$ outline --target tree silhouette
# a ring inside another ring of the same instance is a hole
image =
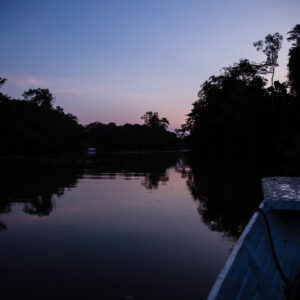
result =
[[[114,123],[105,124],[98,122],[94,122],[85,126],[85,136],[90,146],[97,148],[97,151],[101,150],[127,151],[150,150],[159,150],[176,149],[180,146],[179,141],[174,133],[167,131],[167,126],[170,122],[165,118],[160,119],[158,113],[148,112],[141,117],[145,120],[145,125],[135,124],[128,124],[128,123],[119,126]]]
[[[144,120],[146,126],[149,126],[155,128],[161,128],[165,130],[168,128],[169,122],[164,116],[161,120],[159,117],[159,114],[156,112],[148,111],[140,118]]]
[[[288,66],[289,74],[288,72],[289,83],[291,87],[291,91],[295,96],[300,97],[300,24],[297,24],[292,30],[288,32],[289,36],[287,40],[292,43],[292,47],[289,51],[289,61]]]
[[[292,30],[288,32],[289,36],[287,39],[289,42],[292,42],[292,46],[295,47],[299,46],[300,44],[300,24],[297,24]]]
[[[222,158],[246,157],[253,160],[258,164],[270,165],[271,161],[279,162],[300,159],[300,127],[299,116],[300,108],[299,101],[295,101],[300,94],[300,48],[299,44],[300,38],[300,26],[295,26],[288,39],[293,42],[293,46],[290,50],[289,57],[289,85],[285,82],[274,81],[274,71],[277,64],[278,52],[281,47],[282,37],[279,33],[267,35],[264,41],[259,41],[254,44],[259,51],[262,50],[267,56],[265,63],[259,64],[243,59],[231,66],[222,69],[220,75],[211,77],[202,84],[198,96],[198,100],[194,102],[191,112],[187,115],[187,119],[180,132],[190,132],[188,139],[192,147],[207,157]],[[267,80],[262,76],[268,73],[272,73],[272,87],[266,87]],[[288,89],[290,84],[292,95]]]
[[[29,89],[29,90],[24,92],[23,95],[23,96],[25,100],[44,108],[48,109],[51,108],[54,102],[54,98],[52,94],[50,93],[49,89],[43,89],[40,88],[36,89]]]
[[[5,83],[7,80],[8,79],[4,78],[0,77],[0,87],[5,84]]]
[[[231,67],[224,68],[220,76],[212,76],[202,84],[201,89],[198,94],[199,99],[193,103],[192,111],[187,115],[188,117],[184,129],[190,131],[192,144],[193,146],[210,155],[217,153],[224,155],[231,155],[241,153],[244,151],[251,152],[262,135],[255,128],[259,125],[260,121],[263,117],[260,112],[265,104],[263,100],[265,96],[265,92],[264,87],[266,80],[260,76],[259,69],[256,65],[252,65],[248,60],[242,60]]]
[[[257,51],[262,51],[266,56],[266,61],[262,64],[263,68],[266,73],[270,73],[272,74],[271,81],[272,86],[274,86],[274,75],[276,66],[278,66],[278,53],[281,48],[283,37],[278,32],[274,34],[273,35],[269,34],[266,36],[264,41],[260,40],[256,42],[253,43],[254,47],[256,47]]]
[[[1,91],[0,93],[0,102],[3,101],[9,100],[9,98],[6,94],[5,96]],[[0,77],[0,88],[4,85],[7,80],[6,78]]]
[[[63,112],[63,109],[59,107],[55,110],[53,107],[54,98],[48,89],[31,89],[23,93],[24,100],[13,99],[0,93],[0,127],[1,141],[0,154],[29,154],[77,152],[81,152],[86,146],[83,135],[83,126],[77,123],[77,118],[71,114]],[[1,77],[0,85],[4,84],[6,80]]]

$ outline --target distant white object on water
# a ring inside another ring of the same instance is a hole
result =
[[[88,148],[87,152],[89,153],[87,154],[94,155],[96,154],[96,148],[92,147],[90,148]]]

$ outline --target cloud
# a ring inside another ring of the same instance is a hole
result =
[[[28,87],[33,86],[37,87],[41,86],[46,85],[46,84],[45,80],[32,77],[26,77],[23,79],[17,80],[16,83],[19,87]]]

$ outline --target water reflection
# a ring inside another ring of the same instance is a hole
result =
[[[90,163],[85,172],[94,178],[103,178],[106,173],[111,180],[121,173],[125,180],[129,180],[138,177],[143,177],[141,184],[147,189],[157,189],[160,184],[165,184],[169,180],[168,169],[176,164],[180,157],[187,156],[182,153],[170,152],[169,153],[151,154],[144,153],[144,154],[104,155],[100,157],[96,157]]]
[[[7,161],[5,162],[1,162],[0,182],[1,180],[0,199],[0,214],[6,214],[11,212],[13,204],[19,203],[23,204],[23,211],[29,215],[47,216],[52,212],[54,205],[54,199],[62,196],[66,190],[77,185],[77,180],[83,176],[83,166],[79,164],[45,164],[34,161],[17,162]],[[2,221],[0,224],[0,230],[8,229]]]
[[[133,154],[121,155],[104,155],[97,157],[85,164],[63,163],[58,164],[40,163],[36,161],[25,161],[19,162],[11,161],[1,162],[1,166],[0,179],[2,187],[0,190],[0,214],[5,214],[10,213],[13,203],[24,203],[23,211],[29,215],[47,216],[52,212],[56,198],[61,197],[66,190],[76,186],[78,181],[84,174],[88,174],[86,177],[93,179],[115,179],[119,173],[124,179],[129,180],[133,178],[141,178],[141,185],[148,189],[157,189],[160,183],[164,184],[169,180],[167,169],[174,165],[178,159],[178,153],[162,155],[152,155],[148,154],[140,155]],[[8,229],[4,222],[0,221],[0,231]]]
[[[5,230],[7,230],[7,228],[5,224],[3,223],[5,222],[0,221],[0,231]]]
[[[169,180],[169,170],[172,166],[186,181],[187,187],[193,198],[198,204],[198,211],[204,223],[208,226],[210,230],[222,232],[226,236],[236,238],[240,235],[252,214],[254,209],[260,202],[262,197],[259,177],[251,166],[240,165],[227,162],[208,162],[198,159],[193,155],[186,153],[162,153],[155,155],[151,154],[104,155],[94,158],[86,164],[41,164],[33,161],[20,163],[2,163],[0,177],[2,184],[0,192],[0,214],[10,213],[13,203],[23,203],[23,211],[29,215],[47,216],[51,213],[55,204],[55,199],[60,198],[66,190],[76,186],[80,178],[100,179],[115,179],[121,177],[126,180],[140,179],[141,185],[149,190],[158,189],[161,184],[165,185]],[[0,231],[7,229],[5,223],[0,220]]]
[[[0,260],[0,267],[5,277],[0,279],[4,287],[2,293],[7,298],[22,299],[39,299],[39,295],[47,289],[47,295],[43,295],[43,299],[55,299],[59,293],[61,298],[83,299],[124,299],[124,295],[133,295],[138,299],[204,299],[229,254],[234,241],[220,236],[237,237],[251,213],[258,200],[252,186],[260,181],[252,178],[253,174],[246,172],[245,168],[200,162],[186,153],[162,153],[158,155],[103,155],[83,163],[40,164],[31,162],[21,164],[0,164],[0,179],[3,187],[0,191],[0,213],[10,215],[2,215],[0,240],[6,247],[2,249],[4,260]],[[31,289],[35,282],[36,290]]]
[[[210,230],[222,232],[226,237],[238,238],[252,215],[254,210],[262,200],[262,193],[260,179],[253,165],[249,164],[240,164],[227,161],[209,162],[195,158],[192,155],[189,162],[191,166],[191,171],[183,170],[183,174],[187,179],[187,185],[194,200],[198,202],[198,211],[204,223],[208,226]]]

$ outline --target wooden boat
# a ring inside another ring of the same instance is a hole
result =
[[[264,200],[261,204],[259,209],[255,212],[233,250],[223,269],[220,273],[208,297],[209,300],[218,299],[265,299],[291,299],[296,288],[294,282],[299,275],[300,267],[300,178],[282,177],[275,177],[271,178],[264,178],[262,182],[264,194]],[[300,294],[297,298],[292,299],[300,299]]]

